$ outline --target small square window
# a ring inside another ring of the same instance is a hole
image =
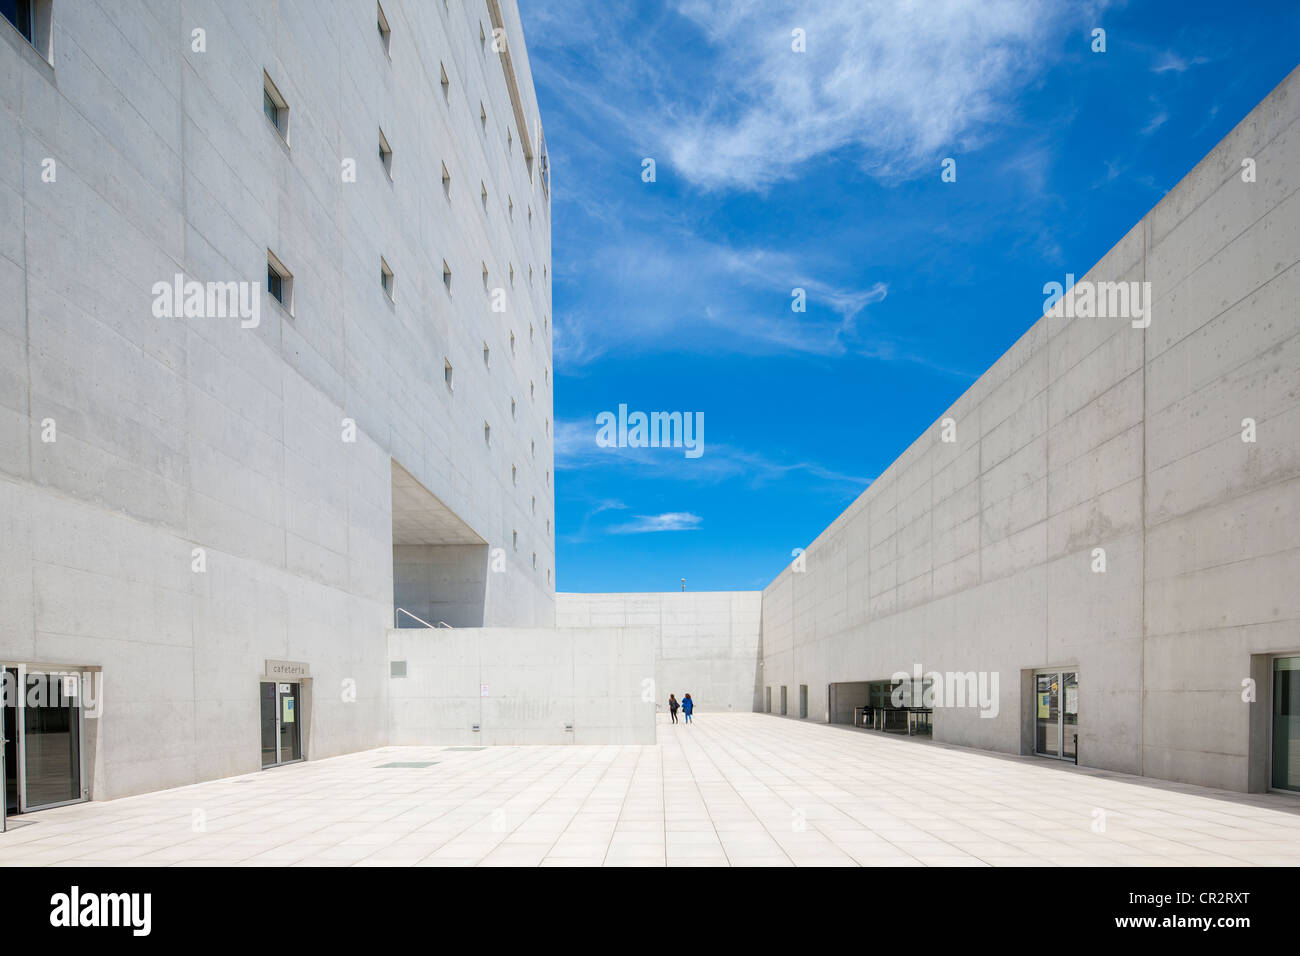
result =
[[[377,4],[377,25],[383,48],[386,54],[391,55],[391,30],[381,4]]]
[[[535,444],[535,440],[530,440],[530,452],[533,458],[535,458],[536,454]]]
[[[533,552],[531,556],[533,570],[537,568],[537,557],[536,552]]]
[[[444,259],[443,264],[443,282],[449,293],[451,290],[451,285],[452,275],[451,270],[447,262]]]
[[[485,52],[486,48],[486,35],[481,21],[479,22],[480,32],[480,41],[481,47]]]
[[[490,368],[490,350],[488,344],[484,342],[482,350],[484,365]]]
[[[517,418],[516,410],[517,412],[517,405],[516,401],[512,397],[510,405],[511,411],[511,416],[513,420]]]
[[[379,156],[382,165],[390,181],[392,180],[392,170],[393,156],[391,148],[381,127],[379,131]]]
[[[381,286],[385,294],[390,301],[394,300],[395,284],[395,275],[382,256],[381,259]]]
[[[512,530],[512,543],[514,550],[518,551],[518,534],[517,530]]]
[[[488,193],[485,184],[481,180],[481,200],[484,210],[487,211],[488,203]]]
[[[530,400],[535,398],[535,388],[534,383],[530,380],[529,387],[530,385]]]
[[[517,485],[517,467],[513,464],[511,470],[512,484]]]
[[[508,195],[508,212],[511,219],[513,220],[513,202],[512,197]]]
[[[286,101],[266,72],[264,70],[264,98],[263,102],[264,114],[280,136],[287,144],[289,127],[289,109]]]
[[[480,118],[483,131],[486,132],[487,122],[487,117],[484,105],[480,101]]]
[[[535,495],[530,497],[530,501],[532,513],[536,513],[536,499]]]
[[[481,261],[481,268],[483,285],[485,290],[489,290],[489,271],[486,265],[486,263]]]
[[[453,376],[453,367],[449,360],[445,359],[444,362],[444,380],[449,391],[454,391]]]
[[[515,278],[515,274],[512,262],[509,266],[509,280],[512,287],[513,287]]]
[[[445,195],[450,199],[450,192],[451,176],[445,163],[442,163],[441,167],[442,179],[442,183]]]
[[[282,305],[289,314],[293,315],[293,279],[292,275],[275,254],[268,250],[267,280],[267,291]]]
[[[490,447],[491,441],[491,427],[486,421],[484,424],[484,436],[485,444]]]
[[[530,341],[534,341],[535,336],[534,335],[534,326],[530,321],[529,328],[529,333]]]
[[[509,337],[509,341],[510,347],[512,354],[517,354],[516,343],[516,339],[515,334],[511,331]]]
[[[449,81],[444,65],[440,63],[440,84],[445,98],[449,103]]]

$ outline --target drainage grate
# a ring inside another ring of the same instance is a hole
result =
[[[397,768],[425,768],[435,765],[437,762],[432,761],[428,762],[402,762],[392,762],[380,765],[377,765],[376,769]]]
[[[442,748],[446,751],[471,751],[469,752],[485,750],[485,747],[467,746],[459,746],[455,747],[450,747]]]

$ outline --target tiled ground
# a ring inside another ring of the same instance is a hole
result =
[[[1010,758],[754,714],[700,715],[692,726],[661,724],[659,746],[508,747],[469,751],[435,747],[387,748],[121,800],[60,808],[20,818],[0,838],[0,864],[395,865],[1195,865],[1300,864],[1300,800],[1281,795],[1244,796],[1096,773],[1031,758]],[[433,766],[380,768],[381,763],[436,761]]]

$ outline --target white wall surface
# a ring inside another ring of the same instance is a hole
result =
[[[642,744],[655,743],[655,707],[642,693],[654,672],[653,632],[646,628],[605,627],[588,629],[562,628],[549,629],[478,628],[464,629],[396,629],[388,631],[389,661],[405,662],[406,676],[390,678],[389,743],[396,745]]]
[[[751,711],[759,709],[756,692],[761,636],[761,592],[748,592],[666,592],[593,594],[559,593],[556,597],[557,625],[564,627],[644,627],[653,629],[657,707],[664,711],[670,692],[680,700],[689,691],[699,711]]]

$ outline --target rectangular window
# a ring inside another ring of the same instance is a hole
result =
[[[377,26],[383,48],[386,54],[391,55],[391,30],[381,4],[377,4]]]
[[[392,170],[393,156],[391,148],[381,127],[379,131],[379,156],[382,165],[390,181],[392,180]]]
[[[33,21],[31,0],[0,0],[0,12],[18,31],[30,44],[33,40]]]
[[[293,279],[292,275],[274,253],[268,249],[267,282],[268,291],[292,316],[293,312]]]
[[[0,0],[0,13],[42,57],[52,64],[52,0]]]
[[[381,256],[381,286],[385,294],[391,302],[394,298],[395,282],[395,277],[393,272],[386,262]]]
[[[263,104],[266,117],[284,141],[288,143],[288,131],[289,109],[287,103],[267,73],[264,70],[264,99]]]

